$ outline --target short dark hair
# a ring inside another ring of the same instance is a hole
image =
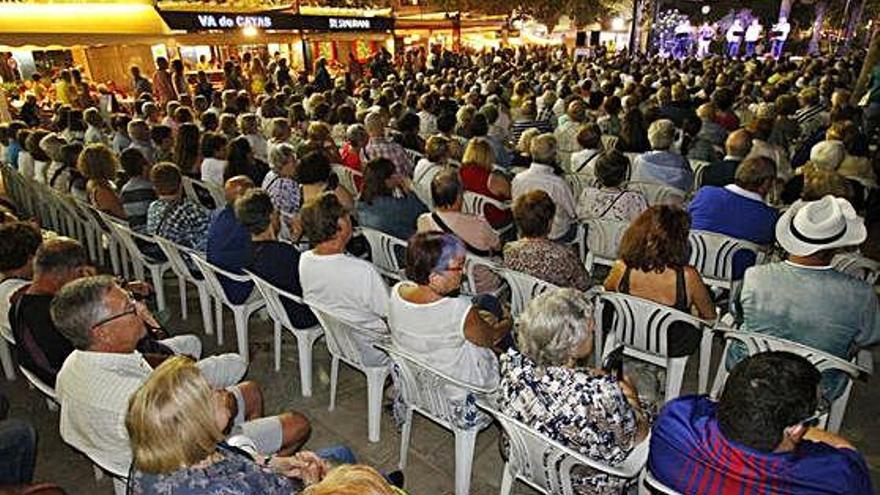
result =
[[[554,218],[556,210],[556,206],[548,194],[542,190],[533,190],[516,198],[513,205],[513,217],[520,237],[542,237],[547,236],[551,228],[550,222]]]
[[[78,159],[84,148],[83,144],[76,141],[66,144],[61,147],[61,161],[64,165],[75,168],[77,164]],[[49,177],[50,181],[53,177]]]
[[[442,270],[448,267],[449,262],[455,255],[464,253],[464,247],[460,240],[453,235],[440,232],[424,232],[413,235],[408,242],[406,252],[406,264],[405,273],[408,279],[422,285],[428,284],[430,275],[438,270]]]
[[[600,184],[606,187],[615,187],[619,185],[626,179],[630,164],[628,158],[622,153],[616,150],[604,153],[598,158],[595,167],[595,174]]]
[[[173,132],[170,126],[159,124],[152,126],[150,130],[150,137],[153,142],[157,145],[166,139],[173,138]]]
[[[38,273],[58,273],[71,271],[88,264],[88,257],[86,251],[81,243],[73,239],[65,237],[58,237],[43,242],[37,250],[34,259],[34,271]]]
[[[439,132],[445,133],[449,133],[453,131],[456,125],[456,118],[454,114],[446,112],[439,114],[437,121],[437,128]]]
[[[149,167],[149,163],[141,152],[135,148],[126,148],[120,155],[119,159],[121,168],[129,178],[140,176],[145,168]]]
[[[301,158],[295,174],[295,180],[301,184],[313,184],[327,181],[331,175],[332,169],[330,162],[325,154],[317,151],[313,151],[305,155]]]
[[[387,196],[392,196],[392,190],[387,186],[386,181],[389,178],[396,172],[396,168],[393,162],[386,158],[375,158],[366,164],[364,168],[363,183],[363,188],[359,199],[370,206],[376,198]]]
[[[271,223],[272,215],[275,210],[271,197],[266,191],[258,188],[251,188],[246,191],[235,201],[234,206],[235,215],[239,223],[251,234],[259,234],[265,231]]]
[[[23,268],[36,253],[42,242],[42,237],[39,228],[30,222],[15,221],[7,223],[0,224],[0,272]]]
[[[349,213],[333,192],[324,192],[306,204],[301,211],[301,216],[304,234],[314,246],[333,238],[339,228],[338,220]]]
[[[719,428],[725,437],[759,451],[772,452],[783,439],[785,428],[796,425],[813,414],[816,409],[818,400],[817,392],[821,377],[819,371],[806,359],[793,353],[776,351],[756,354],[741,361],[733,369],[727,380],[720,398],[717,414]]]
[[[150,172],[150,179],[158,195],[169,195],[176,194],[180,189],[182,181],[182,174],[179,168],[174,163],[168,162],[161,162],[154,165]]]
[[[576,138],[579,145],[585,149],[596,149],[600,147],[601,143],[601,130],[597,124],[593,123],[587,123],[579,127]]]
[[[628,267],[645,272],[654,271],[659,273],[668,267],[680,267],[687,264],[688,256],[688,238],[690,226],[690,219],[687,212],[676,206],[668,205],[655,205],[650,207],[635,219],[625,232],[622,238],[619,249],[619,257]]]
[[[228,140],[223,134],[215,132],[206,132],[202,134],[201,143],[201,152],[203,157],[213,157],[217,151],[224,149],[227,145]]]
[[[435,206],[440,207],[447,207],[453,205],[463,192],[463,186],[458,171],[450,167],[442,170],[435,175],[431,182],[431,196]]]

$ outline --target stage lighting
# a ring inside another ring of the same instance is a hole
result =
[[[703,5],[701,9],[702,14],[705,15],[709,14],[711,10],[711,7],[708,5]]]
[[[258,33],[258,29],[254,26],[250,25],[248,25],[242,28],[242,34],[246,37],[253,37],[257,35]]]

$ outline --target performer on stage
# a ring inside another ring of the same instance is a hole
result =
[[[783,47],[790,32],[791,26],[785,17],[780,17],[778,23],[773,26],[771,35],[772,43],[771,53],[775,61],[779,59],[783,51]]]
[[[674,56],[679,59],[685,58],[690,53],[690,43],[693,32],[693,28],[688,19],[686,19],[678,25],[675,30],[675,43]]]
[[[697,54],[697,58],[704,58],[709,55],[711,42],[716,37],[716,31],[714,25],[704,22],[699,29],[697,43],[698,47]]]
[[[753,18],[745,33],[746,49],[746,57],[751,58],[755,53],[755,48],[758,40],[760,39],[763,28],[758,18]]]
[[[737,17],[728,29],[726,33],[726,39],[728,46],[728,55],[734,59],[738,56],[743,36],[743,27],[739,19]]]

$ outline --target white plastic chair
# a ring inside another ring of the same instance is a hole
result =
[[[688,239],[690,250],[689,264],[693,266],[701,275],[706,284],[715,287],[731,290],[734,280],[733,265],[734,257],[742,251],[750,252],[755,255],[756,260],[755,264],[760,264],[764,262],[767,254],[767,249],[757,244],[720,234],[705,231],[691,230]]]
[[[525,308],[530,301],[537,296],[549,290],[559,288],[556,285],[528,274],[514,270],[502,267],[497,267],[493,270],[503,278],[510,288],[511,315],[516,318]]]
[[[357,198],[359,194],[355,179],[357,177],[361,178],[363,177],[362,173],[340,164],[335,164],[331,166],[334,173],[335,172],[339,180],[340,185],[350,193],[353,197]]]
[[[133,266],[135,279],[140,280],[145,280],[145,267],[150,270],[151,281],[156,294],[157,306],[160,311],[164,311],[166,307],[164,284],[164,274],[171,269],[171,264],[167,261],[160,261],[149,257],[142,252],[136,241],[139,240],[157,247],[154,237],[144,235],[133,231],[126,225],[104,213],[99,213],[105,223],[113,232],[122,249],[126,250]]]
[[[339,365],[340,360],[363,373],[367,379],[368,421],[368,435],[369,441],[374,443],[379,441],[380,436],[381,404],[384,384],[389,372],[388,365],[374,366],[365,364],[363,352],[353,335],[355,333],[380,343],[388,342],[388,336],[367,329],[363,329],[342,320],[316,305],[314,301],[306,301],[323,327],[328,350],[331,356],[330,402],[328,410],[332,411],[335,407]]]
[[[488,396],[492,394],[493,390],[474,387],[447,375],[421,362],[414,356],[392,345],[378,346],[389,355],[394,364],[396,382],[406,411],[401,436],[399,469],[405,469],[412,430],[413,412],[417,412],[448,430],[453,431],[455,438],[455,495],[465,495],[469,494],[474,450],[477,433],[490,424],[487,417],[478,412],[473,403],[475,418],[463,418],[469,395]]]
[[[694,326],[702,335],[702,342],[711,342],[712,334],[710,330],[712,323],[695,317],[688,313],[638,297],[614,292],[600,292],[597,300],[596,313],[595,340],[598,344],[602,342],[603,336],[608,336],[605,340],[603,356],[620,344],[624,344],[624,354],[666,369],[667,373],[664,398],[667,402],[679,396],[685,369],[689,356],[675,357],[668,357],[668,330],[673,323],[681,322]],[[608,305],[614,309],[611,328],[603,328],[603,310]],[[700,359],[708,360],[711,356],[701,352]]]
[[[618,249],[623,236],[630,224],[626,222],[606,219],[593,219],[579,225],[577,241],[580,257],[589,272],[593,273],[595,265],[612,266],[617,259]]]
[[[619,137],[614,135],[602,134],[601,139],[602,145],[605,151],[610,151],[616,148],[617,142],[619,141]]]
[[[639,495],[655,495],[659,494],[664,495],[684,495],[680,492],[676,491],[657,480],[646,466],[643,470],[640,476],[639,487]]]
[[[719,364],[712,389],[712,396],[719,397],[724,384],[729,374],[726,364],[726,357],[732,341],[737,341],[745,347],[748,357],[762,352],[779,351],[791,352],[805,358],[816,367],[818,371],[838,370],[848,375],[849,379],[843,393],[832,402],[824,426],[825,430],[835,433],[839,432],[845,413],[854,379],[866,379],[873,371],[855,362],[850,362],[825,352],[800,343],[764,334],[745,331],[729,328],[715,330],[723,333],[726,343]]]
[[[225,194],[222,187],[211,182],[204,182],[185,176],[181,178],[185,195],[192,201],[209,209],[216,209],[223,208],[226,204]],[[197,191],[199,189],[205,191],[210,195],[215,205],[207,204]]]
[[[245,302],[238,304],[232,303],[221,284],[219,277],[223,277],[233,282],[248,283],[253,283],[249,276],[231,273],[210,263],[199,254],[191,253],[191,257],[202,273],[215,300],[215,321],[218,345],[222,345],[223,339],[223,313],[222,309],[224,305],[232,311],[234,318],[238,352],[245,362],[249,362],[248,341],[248,321],[251,315],[266,305],[262,297],[253,297],[253,293]]]
[[[15,371],[15,362],[12,354],[10,345],[14,345],[15,343],[10,331],[6,328],[0,328],[0,355],[0,365],[2,365],[4,375],[7,381],[14,381],[16,377]]]
[[[404,274],[405,266],[403,260],[398,256],[397,251],[400,251],[405,258],[405,252],[407,248],[407,242],[377,230],[369,228],[362,227],[361,231],[370,245],[372,262],[383,276],[399,281],[405,278]]]
[[[876,285],[880,274],[880,262],[865,257],[857,253],[843,253],[835,256],[832,260],[832,265],[835,270],[851,275],[872,285]]]
[[[425,158],[424,154],[417,151],[418,150],[414,150],[407,148],[403,148],[404,152],[410,160],[414,167],[421,159]]]
[[[48,410],[56,413],[59,409],[59,402],[55,390],[50,386],[44,382],[34,374],[22,366],[19,366],[19,370],[28,382],[30,387],[38,390],[44,396]]]
[[[187,291],[186,282],[191,283],[196,286],[199,298],[204,330],[207,335],[213,335],[211,308],[211,299],[208,286],[203,276],[199,278],[192,273],[192,268],[196,268],[195,263],[188,264],[184,258],[189,257],[190,250],[167,239],[154,235],[154,239],[167,258],[171,268],[178,278],[181,312],[181,316],[185,321],[188,317]]]
[[[286,300],[299,304],[306,304],[301,298],[279,288],[250,272],[247,272],[265,301],[268,314],[274,322],[274,364],[276,372],[280,370],[281,360],[281,352],[282,328],[287,329],[297,339],[302,396],[311,398],[312,392],[312,355],[314,342],[324,334],[320,325],[307,328],[296,328],[291,321],[282,300]]]
[[[663,184],[648,182],[629,182],[626,189],[640,192],[644,195],[649,205],[659,205],[663,204],[676,205],[683,205],[688,192]]]
[[[486,219],[485,210],[486,206],[490,205],[505,211],[510,210],[511,206],[509,202],[502,202],[481,194],[476,193],[469,191],[463,191],[463,198],[462,213],[480,216]],[[511,225],[496,233],[502,234],[513,227],[512,223]]]
[[[500,495],[509,495],[516,480],[521,480],[539,492],[549,495],[561,494],[571,495],[575,493],[571,485],[571,470],[576,466],[582,466],[623,479],[632,480],[638,477],[647,460],[650,437],[644,439],[636,445],[624,461],[617,465],[610,465],[594,460],[583,454],[565,446],[517,420],[497,410],[486,408],[498,420],[507,436],[509,444],[508,459],[504,467]]]

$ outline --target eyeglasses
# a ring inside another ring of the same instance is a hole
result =
[[[138,303],[131,293],[127,293],[128,298],[128,302],[124,311],[115,315],[113,315],[101,320],[93,325],[92,328],[93,329],[103,326],[113,321],[132,315],[138,315]]]

